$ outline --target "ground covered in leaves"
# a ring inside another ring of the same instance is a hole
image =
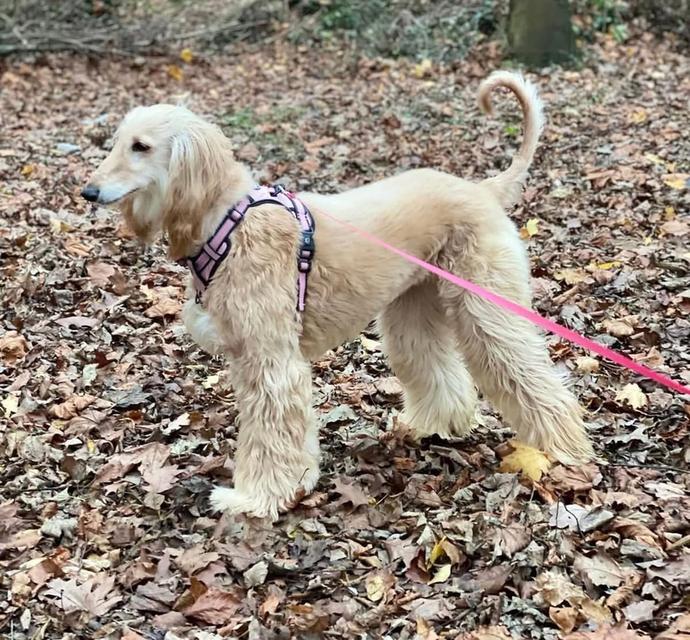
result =
[[[220,518],[207,509],[211,484],[231,482],[236,410],[221,360],[208,357],[192,344],[178,322],[187,274],[165,259],[164,248],[141,249],[111,210],[88,208],[77,196],[123,114],[132,105],[182,99],[221,124],[258,177],[300,189],[341,190],[407,168],[430,165],[478,180],[506,165],[521,134],[514,104],[505,100],[497,122],[481,117],[473,101],[479,80],[501,62],[490,43],[452,67],[362,59],[282,44],[279,39],[269,47],[226,57],[115,61],[63,56],[8,61],[1,72],[0,187],[0,407],[0,636],[17,640],[32,638],[389,638],[595,638],[688,638],[690,405],[682,398],[551,337],[552,356],[569,373],[588,415],[601,462],[573,469],[556,466],[538,480],[501,470],[511,432],[486,406],[484,426],[467,440],[410,442],[396,420],[401,392],[372,333],[327,355],[314,365],[315,401],[322,423],[323,475],[316,491],[273,527],[239,518]],[[535,304],[540,311],[690,384],[690,266],[688,208],[688,59],[668,43],[641,36],[621,45],[604,38],[589,48],[584,68],[534,74],[548,109],[548,124],[522,204],[513,212],[532,257]]]

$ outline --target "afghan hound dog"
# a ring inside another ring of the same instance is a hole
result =
[[[501,70],[484,79],[477,94],[482,111],[492,113],[491,92],[503,86],[514,94],[522,107],[524,138],[508,169],[476,184],[433,169],[416,169],[335,195],[301,192],[297,196],[279,187],[258,187],[245,166],[234,160],[232,146],[221,130],[183,107],[163,104],[136,108],[127,114],[115,135],[113,148],[81,193],[87,200],[106,205],[117,203],[137,237],[148,243],[165,234],[170,258],[188,264],[193,274],[182,318],[193,339],[209,353],[226,355],[237,402],[239,428],[233,488],[216,487],[209,498],[216,510],[274,519],[315,487],[319,476],[319,445],[317,423],[311,400],[311,361],[357,335],[376,318],[390,365],[404,387],[404,407],[399,419],[418,436],[463,436],[475,426],[476,384],[516,432],[519,440],[542,450],[564,464],[577,464],[593,457],[579,405],[552,364],[542,335],[531,324],[361,238],[354,226],[394,246],[525,306],[531,301],[528,257],[518,232],[505,210],[517,202],[543,126],[542,106],[535,87],[519,75]]]

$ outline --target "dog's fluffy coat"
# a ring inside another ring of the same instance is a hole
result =
[[[525,249],[505,209],[517,201],[542,128],[542,108],[535,89],[519,75],[496,71],[479,88],[479,102],[484,111],[491,112],[490,94],[495,87],[506,86],[517,96],[524,114],[524,140],[510,167],[499,175],[475,184],[432,169],[415,170],[337,195],[299,194],[316,219],[316,256],[308,284],[307,308],[302,315],[296,312],[297,253],[301,234],[297,222],[275,204],[254,208],[233,233],[231,252],[219,268],[200,305],[189,299],[183,315],[189,332],[205,350],[227,355],[240,416],[233,488],[215,488],[210,501],[219,510],[273,517],[318,483],[319,437],[311,400],[310,360],[358,334],[376,316],[392,369],[404,386],[404,412],[400,418],[420,436],[436,433],[445,436],[468,434],[475,423],[475,382],[517,432],[519,440],[544,450],[563,463],[577,463],[593,456],[577,403],[553,368],[542,337],[532,325],[344,230],[331,216],[339,217],[402,249],[524,305],[530,305],[530,273]],[[254,184],[247,170],[233,159],[231,147],[219,129],[179,106],[156,105],[131,111],[120,126],[113,149],[90,181],[102,203],[118,202],[134,231],[147,242],[163,231],[168,239],[171,259],[195,254],[226,213]]]

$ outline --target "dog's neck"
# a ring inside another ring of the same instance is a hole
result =
[[[247,194],[256,184],[247,167],[233,160],[229,163],[223,176],[218,178],[217,185],[215,191],[220,194],[211,200],[201,216],[194,216],[192,212],[179,212],[172,216],[162,216],[165,221],[163,229],[170,242],[169,251],[169,256],[176,260],[197,254],[205,242],[209,239],[220,224],[230,208]],[[179,223],[180,214],[187,219],[187,225],[184,232],[180,233],[181,229]]]
[[[249,170],[244,165],[235,162],[233,168],[232,176],[218,201],[209,211],[202,221],[200,233],[201,242],[192,247],[192,251],[187,253],[187,255],[195,255],[201,247],[213,234],[221,223],[230,208],[242,199],[256,184]]]

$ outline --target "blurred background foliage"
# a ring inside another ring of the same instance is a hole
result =
[[[401,57],[446,61],[461,58],[479,42],[494,39],[505,44],[509,13],[513,5],[530,0],[319,0],[54,0],[0,0],[0,55],[63,50],[123,54],[164,53],[186,46],[209,50],[225,49],[243,41],[265,41],[281,37],[308,44],[346,43],[366,56]],[[600,33],[606,33],[619,42],[624,42],[632,32],[649,31],[660,37],[673,37],[684,47],[690,42],[690,0],[574,0],[570,3],[571,23],[575,38],[580,41],[590,40]]]

